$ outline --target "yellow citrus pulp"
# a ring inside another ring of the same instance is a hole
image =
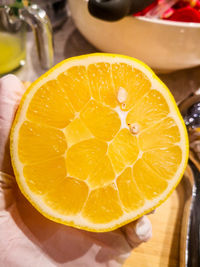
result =
[[[43,215],[54,221],[86,230],[100,232],[113,230],[141,216],[161,204],[169,195],[180,181],[187,163],[188,153],[188,140],[185,126],[174,100],[168,89],[146,65],[139,61],[130,57],[101,53],[75,57],[64,61],[57,65],[33,83],[26,92],[21,102],[11,133],[11,157],[18,185],[25,196]]]

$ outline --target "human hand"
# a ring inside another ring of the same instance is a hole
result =
[[[117,230],[106,233],[93,233],[62,225],[49,220],[41,215],[25,198],[19,190],[15,181],[10,159],[9,148],[9,135],[11,126],[19,103],[22,95],[25,89],[19,79],[13,75],[9,75],[0,79],[0,127],[1,131],[0,138],[0,238],[0,266],[13,267],[55,267],[59,266],[74,267],[78,266],[97,267],[119,267],[129,254],[132,248],[144,241],[147,241],[151,236],[152,231],[150,220],[145,216]]]

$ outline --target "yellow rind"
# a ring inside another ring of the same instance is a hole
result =
[[[65,224],[63,225],[71,226],[76,228],[93,232],[107,232],[112,231],[133,221],[150,212],[160,206],[172,193],[176,187],[179,183],[183,175],[187,165],[189,152],[189,145],[188,136],[184,121],[182,117],[174,99],[171,93],[167,87],[155,74],[150,67],[149,67],[144,63],[137,59],[127,56],[120,55],[116,54],[98,53],[90,54],[69,58],[59,63],[52,68],[31,84],[29,88],[28,88],[23,96],[18,109],[14,122],[11,129],[10,140],[10,146],[11,160],[16,180],[20,189],[23,194],[35,208],[47,218],[55,222]],[[58,68],[63,65],[69,62],[82,59],[85,59],[89,57],[93,57],[100,56],[116,58],[120,57],[121,58],[127,59],[140,64],[152,74],[153,79],[157,80],[167,92],[170,99],[177,113],[183,127],[184,131],[186,155],[182,171],[176,183],[166,196],[162,199],[155,205],[134,217],[127,220],[123,222],[112,227],[99,229],[97,228],[91,228],[75,224],[72,222],[67,222],[52,216],[43,211],[37,204],[33,202],[29,196],[25,191],[20,181],[19,175],[16,168],[14,160],[13,143],[14,131],[19,119],[20,113],[25,100],[30,91],[34,88],[37,83],[47,77]]]

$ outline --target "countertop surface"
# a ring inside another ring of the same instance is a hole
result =
[[[98,52],[98,50],[89,43],[81,34],[76,28],[70,16],[65,23],[58,30],[54,32],[54,40],[55,56],[54,65],[64,59],[74,56],[90,53]],[[177,102],[183,99],[192,92],[200,88],[200,67],[195,68],[189,69],[175,72],[167,74],[162,74],[158,75],[162,81],[166,84],[174,96]],[[23,80],[33,81],[45,72],[40,67],[37,55],[36,46],[34,42],[33,34],[28,33],[27,44],[27,58],[25,66],[18,70],[15,74]]]

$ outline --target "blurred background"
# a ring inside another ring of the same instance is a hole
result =
[[[47,12],[53,29],[54,58],[53,63],[49,62],[43,62],[43,64],[55,64],[66,58],[73,56],[101,51],[125,54],[139,58],[156,70],[163,81],[167,84],[178,102],[187,95],[196,90],[200,87],[200,54],[197,36],[199,39],[200,24],[189,23],[173,22],[155,22],[154,18],[150,18],[127,16],[121,20],[109,22],[98,19],[93,17],[88,13],[86,0],[66,1],[68,0],[33,0],[31,4],[36,4]],[[40,23],[35,23],[36,13],[39,11],[35,9],[29,14],[23,13],[24,18],[33,24],[32,28],[36,29],[38,24],[39,31],[32,31],[30,26],[25,25],[25,30],[20,28],[20,49],[22,49],[22,67],[13,72],[23,80],[33,81],[43,73],[45,69],[41,67],[41,63],[37,55],[38,45],[35,41],[35,37],[39,43],[40,57],[45,55],[48,60],[51,56],[51,51],[46,52],[50,40],[45,37],[40,35],[46,32],[48,37],[48,31],[47,26],[41,26],[41,20],[44,20],[44,15],[40,10]],[[7,29],[1,30],[3,27],[0,23],[0,71],[3,60],[8,62],[6,55],[6,49],[1,47],[1,43]],[[1,1],[0,6],[6,5],[8,1]],[[16,2],[20,5],[22,1],[9,1]],[[26,31],[26,37],[22,32]],[[14,44],[15,50],[18,44]],[[1,12],[1,23],[3,17]],[[23,1],[24,6],[27,1]],[[182,68],[184,70],[175,70]],[[41,60],[45,61],[45,57]],[[168,65],[168,69],[164,67]]]

